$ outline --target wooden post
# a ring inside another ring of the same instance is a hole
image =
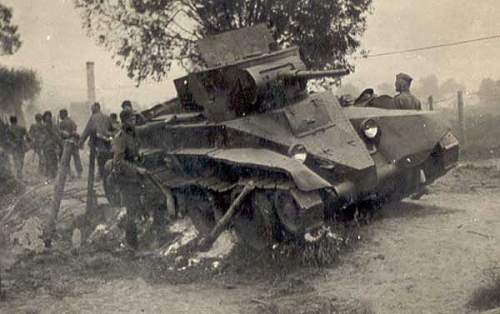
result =
[[[90,141],[89,166],[88,177],[86,207],[86,215],[90,214],[97,206],[96,194],[94,189],[95,173],[96,153],[95,140],[95,135],[91,135]]]
[[[465,127],[464,114],[464,108],[463,91],[458,91],[457,94],[457,103],[458,119],[459,133],[461,144],[462,151],[465,151],[464,150],[466,143]]]
[[[232,203],[229,208],[223,216],[216,224],[207,236],[203,238],[198,242],[198,246],[201,251],[208,251],[211,246],[222,232],[226,226],[230,221],[235,214],[237,209],[246,196],[250,193],[256,188],[254,184],[251,180],[243,189],[241,193],[238,196]]]
[[[432,111],[434,110],[434,106],[433,97],[432,95],[428,97],[428,102],[429,110]]]
[[[72,141],[65,140],[63,146],[63,151],[59,166],[55,183],[54,188],[54,194],[53,201],[49,218],[48,226],[46,231],[47,233],[46,237],[49,242],[56,228],[56,222],[62,199],[64,194],[64,190],[67,176],[70,167],[71,151],[74,147],[75,143],[70,142]]]
[[[87,77],[87,86],[88,100],[90,103],[94,103],[96,101],[95,82],[94,62],[88,62],[86,63]]]

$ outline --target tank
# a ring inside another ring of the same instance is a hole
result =
[[[277,49],[270,33],[264,25],[228,32],[201,40],[197,45],[207,68],[173,80],[179,97],[141,113],[148,122],[138,127],[137,133],[141,139],[142,164],[154,174],[155,184],[145,184],[145,198],[160,206],[168,206],[171,212],[189,215],[201,235],[214,234],[221,225],[234,228],[241,241],[256,249],[263,249],[281,241],[301,241],[308,236],[314,237],[328,221],[341,219],[361,206],[401,199],[418,193],[457,164],[459,150],[458,141],[438,113],[425,111],[394,110],[358,106],[342,107],[330,91],[309,94],[306,89],[308,80],[324,77],[337,77],[348,74],[346,70],[311,71],[306,68],[297,47]]]

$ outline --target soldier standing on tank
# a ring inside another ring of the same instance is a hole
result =
[[[412,79],[408,74],[401,73],[396,76],[395,89],[399,94],[394,97],[394,101],[395,109],[412,110],[421,110],[421,102],[410,92],[410,88]]]
[[[79,136],[77,132],[77,126],[75,122],[70,118],[66,109],[62,109],[59,113],[60,120],[59,125],[59,129],[61,133],[62,139],[71,143],[70,160],[73,159],[74,164],[77,175],[77,178],[81,178],[81,175],[83,170],[79,153]]]
[[[136,221],[142,211],[141,196],[141,187],[142,177],[148,174],[147,169],[138,166],[139,154],[139,143],[136,134],[135,128],[137,116],[133,110],[125,110],[120,113],[120,118],[122,125],[122,129],[115,139],[113,145],[113,172],[116,177],[120,187],[123,205],[127,208],[126,229],[126,241],[130,248],[137,249],[138,245],[137,230]]]
[[[96,102],[91,107],[92,114],[83,132],[79,144],[81,148],[84,144],[88,137],[90,137],[89,145],[94,146],[96,150],[99,177],[103,178],[105,169],[104,168],[106,162],[111,156],[111,141],[113,128],[109,117],[105,115],[101,112],[100,104]]]
[[[44,127],[46,132],[42,148],[44,156],[45,166],[45,172],[46,176],[50,179],[54,179],[56,177],[57,173],[59,157],[59,152],[62,146],[62,140],[57,126],[53,123],[52,114],[50,111],[45,111],[42,117]]]
[[[8,131],[8,138],[10,145],[10,150],[13,160],[14,166],[16,171],[16,175],[17,179],[22,180],[23,174],[24,161],[25,153],[27,149],[27,145],[30,140],[27,132],[25,128],[17,124],[17,116],[11,116],[9,120],[10,120],[10,125]]]
[[[44,155],[42,149],[43,142],[46,135],[46,131],[44,126],[42,122],[42,116],[39,112],[35,116],[35,123],[31,125],[29,131],[29,135],[32,141],[32,147],[35,153],[38,157],[38,171],[40,175],[45,175],[45,166]]]

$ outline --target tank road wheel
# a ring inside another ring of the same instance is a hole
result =
[[[240,240],[254,249],[259,251],[269,247],[272,245],[274,238],[274,220],[273,218],[274,212],[272,203],[267,196],[265,192],[256,190],[248,196],[246,200],[241,205],[233,221],[234,228]]]
[[[208,191],[196,190],[192,195],[187,201],[187,213],[196,229],[202,236],[206,235],[216,226],[217,220],[221,218],[220,210],[218,210],[212,195]]]
[[[298,220],[299,216],[298,214],[299,209],[295,201],[289,193],[284,192],[276,194],[276,203],[275,201],[276,208],[276,212],[279,218],[281,223],[285,229],[287,231],[293,235],[299,234],[301,230],[301,221]]]

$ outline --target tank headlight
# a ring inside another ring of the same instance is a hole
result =
[[[290,157],[303,163],[306,161],[307,157],[307,152],[305,148],[302,144],[295,144],[290,147],[288,153]]]
[[[364,135],[369,139],[374,139],[379,135],[380,131],[379,127],[374,120],[370,119],[366,119],[368,120],[363,121],[361,125],[361,128]]]
[[[307,153],[305,152],[301,153],[297,153],[292,156],[295,159],[301,162],[305,162],[305,161],[307,157]]]

